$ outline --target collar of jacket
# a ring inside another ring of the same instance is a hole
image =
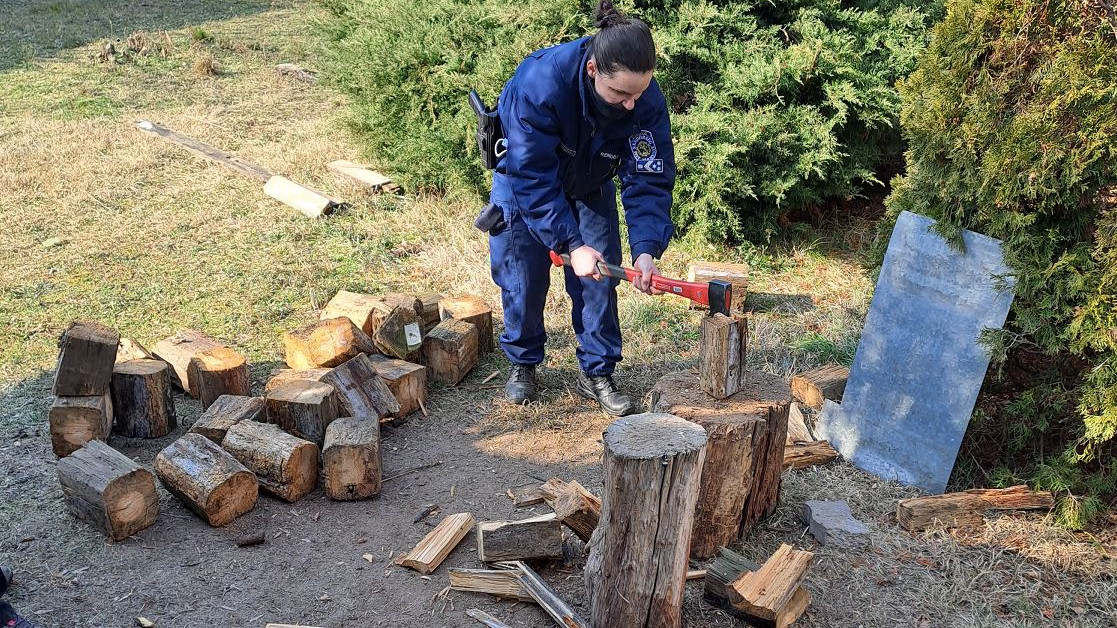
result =
[[[588,79],[586,67],[591,54],[593,36],[585,38],[582,44],[584,48],[579,65],[575,74],[578,86],[581,103],[581,111],[584,119],[591,127],[594,133],[600,129],[598,121],[593,112],[591,103],[592,95],[587,93],[588,85],[594,81]],[[629,111],[629,115],[618,120],[610,126],[618,128],[635,127],[635,108]]]

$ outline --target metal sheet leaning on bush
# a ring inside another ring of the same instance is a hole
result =
[[[157,124],[144,120],[136,122],[137,128],[160,137],[169,142],[180,146],[208,160],[225,166],[239,173],[265,182],[264,193],[312,218],[319,218],[345,206],[343,202],[334,199],[317,190],[300,184],[280,175],[275,174],[258,165]]]

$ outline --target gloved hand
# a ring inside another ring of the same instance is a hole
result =
[[[603,255],[595,249],[587,245],[584,245],[570,252],[571,265],[576,275],[580,277],[591,277],[596,280],[600,280],[602,276],[597,267],[598,262],[605,262]]]
[[[635,287],[645,293],[655,295],[663,293],[661,291],[652,287],[651,280],[652,276],[661,274],[657,267],[653,257],[649,254],[643,252],[634,262],[634,268],[642,274],[633,278],[632,282]]]

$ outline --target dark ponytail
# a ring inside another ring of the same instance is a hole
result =
[[[623,70],[639,73],[652,72],[656,66],[656,51],[650,28],[641,20],[628,17],[616,9],[611,0],[599,0],[594,19],[599,31],[592,39],[592,55],[600,71],[607,76]]]

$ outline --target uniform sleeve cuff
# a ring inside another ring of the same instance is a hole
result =
[[[633,263],[641,255],[646,253],[658,260],[662,256],[663,250],[658,244],[650,241],[644,241],[642,242],[638,242],[632,245],[631,252]]]
[[[584,241],[579,236],[575,236],[575,237],[568,241],[564,246],[563,250],[557,250],[556,253],[569,253],[584,245]]]

